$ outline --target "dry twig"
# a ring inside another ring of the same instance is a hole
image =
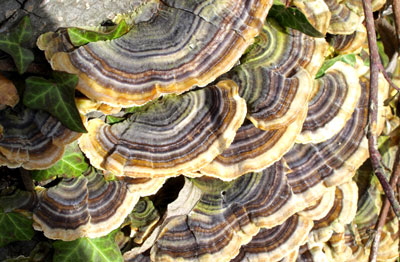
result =
[[[377,259],[379,244],[383,227],[385,225],[387,216],[389,211],[390,204],[388,199],[386,198],[385,197],[384,203],[381,209],[377,223],[375,227],[375,233],[371,248],[369,259],[370,262],[378,260]],[[396,183],[397,185],[399,181],[400,171],[400,146],[397,150],[393,168],[393,173],[390,179],[390,185],[392,188],[396,188]]]
[[[369,150],[371,162],[375,173],[381,184],[385,193],[391,204],[396,216],[400,218],[400,206],[394,196],[394,193],[387,180],[384,174],[384,171],[381,164],[381,156],[377,148],[377,133],[378,125],[377,127],[378,113],[378,82],[379,72],[383,67],[380,60],[377,43],[372,11],[371,4],[371,0],[363,0],[363,5],[366,23],[370,55],[370,85],[369,110],[369,121],[367,137],[368,137]]]
[[[378,83],[379,71],[384,72],[384,68],[379,57],[374,21],[371,4],[371,0],[362,1],[364,10],[370,54],[370,86],[369,109],[368,139],[370,158],[375,173],[381,184],[387,198],[391,205],[393,210],[398,218],[400,218],[400,207],[394,195],[394,193],[385,176],[381,163],[381,156],[377,148],[377,137],[378,101]],[[382,228],[385,222],[389,207],[387,204],[386,211],[381,213],[378,222],[377,229],[371,249],[370,253],[369,262],[376,261],[377,257],[379,242]],[[399,30],[398,24],[396,24],[396,30]],[[396,163],[396,172],[400,172],[397,167]],[[393,179],[397,179],[394,172]],[[395,161],[398,161],[397,156]]]

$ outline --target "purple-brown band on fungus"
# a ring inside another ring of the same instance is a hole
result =
[[[269,229],[264,228],[260,229],[259,233],[253,237],[249,243],[241,247],[239,254],[231,262],[250,261],[278,261],[283,258],[290,255],[294,251],[298,249],[300,245],[304,244],[313,225],[311,220],[298,215],[293,215],[282,224]]]
[[[34,208],[33,213],[34,225],[35,229],[43,231],[48,238],[69,241],[82,237],[88,237],[92,238],[106,235],[121,225],[127,216],[132,210],[139,199],[138,197],[153,194],[164,184],[164,179],[137,179],[129,178],[120,180],[106,181],[102,175],[91,169],[85,175],[76,178],[64,179],[56,186],[48,189],[40,189],[38,192],[38,205]]]
[[[356,70],[351,66],[342,62],[336,62],[333,66],[329,68],[321,78],[314,80],[314,89],[308,105],[308,113],[303,125],[302,131],[295,141],[299,143],[318,143],[326,140],[332,137],[342,129],[350,118],[358,102],[361,92],[361,88]]]

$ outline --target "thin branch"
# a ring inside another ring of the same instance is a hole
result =
[[[380,63],[379,68],[385,78],[391,87],[395,89],[396,89],[399,93],[400,89],[392,80],[386,71],[382,64],[383,63]]]
[[[387,106],[399,95],[400,91],[397,86],[397,85],[394,84],[390,77],[393,74],[396,67],[397,67],[398,54],[397,50],[392,56],[386,68],[381,70],[384,74],[385,78],[392,87],[397,90],[396,94],[395,94],[392,96],[391,96],[384,101],[384,105]]]
[[[387,180],[384,174],[384,171],[381,165],[381,156],[377,148],[377,133],[378,125],[377,127],[378,113],[378,85],[379,71],[383,67],[380,60],[377,44],[374,22],[371,5],[371,0],[362,1],[364,10],[370,54],[370,86],[369,109],[368,113],[369,117],[368,133],[367,133],[370,157],[373,169],[382,186],[386,196],[389,200],[394,211],[397,217],[400,218],[400,206],[394,196],[394,193]]]
[[[384,225],[385,225],[390,206],[390,201],[386,198],[385,197],[384,203],[381,209],[377,223],[375,226],[375,233],[373,241],[371,247],[371,249],[369,257],[369,262],[376,261],[377,259],[378,249],[382,231]],[[396,188],[396,184],[399,182],[400,170],[400,146],[397,150],[395,160],[394,162],[393,173],[390,179],[390,186],[394,189]]]

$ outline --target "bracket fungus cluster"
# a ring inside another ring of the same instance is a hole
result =
[[[292,2],[324,37],[316,38],[294,29],[283,27],[275,17],[267,17],[273,0],[149,0],[157,7],[152,17],[133,25],[127,33],[115,39],[93,42],[77,47],[73,45],[65,32],[48,33],[39,38],[38,45],[44,51],[53,69],[77,74],[79,78],[77,89],[82,96],[75,99],[79,112],[84,116],[87,133],[81,135],[67,129],[47,113],[28,109],[20,105],[0,109],[0,160],[0,165],[30,169],[45,169],[61,158],[66,144],[78,139],[79,149],[91,166],[78,177],[61,178],[55,187],[37,187],[29,209],[33,213],[34,227],[49,238],[69,241],[85,237],[93,238],[104,236],[118,228],[129,228],[127,235],[132,239],[123,256],[126,261],[336,261],[350,261],[365,251],[365,243],[354,244],[355,236],[348,226],[357,220],[358,185],[352,180],[357,170],[369,156],[366,134],[370,93],[368,69],[357,55],[364,46],[366,35],[362,14],[357,11],[358,1],[344,0],[296,0]],[[385,110],[383,103],[388,94],[388,83],[380,76],[378,90],[378,132],[383,129]],[[336,54],[353,54],[355,62],[328,60]],[[396,243],[396,233],[393,229],[384,240],[391,244]],[[175,186],[167,189],[168,201],[160,193],[170,181]]]

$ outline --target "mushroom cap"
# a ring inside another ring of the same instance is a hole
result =
[[[345,225],[350,224],[355,217],[357,208],[358,193],[358,189],[355,182],[350,181],[344,184],[337,186],[335,192],[335,196],[333,206],[327,210],[330,211],[322,218],[314,221],[314,226],[309,236],[308,243],[309,247],[311,246],[318,245],[331,239],[334,233],[344,235]]]
[[[336,187],[331,187],[327,189],[327,190],[320,199],[316,200],[314,204],[299,212],[297,213],[300,215],[309,218],[313,220],[318,220],[324,218],[328,213],[330,211],[334,204]]]
[[[327,31],[331,34],[350,34],[354,33],[362,22],[363,21],[363,17],[352,11],[347,6],[343,4],[341,0],[324,0],[328,7],[331,12],[331,17],[330,24]]]
[[[110,115],[119,113],[122,109],[119,107],[114,107],[98,102],[85,98],[75,98],[75,102],[78,110],[82,115],[90,114],[88,113],[97,111],[100,112],[105,115]]]
[[[363,11],[362,0],[343,0],[342,3],[346,5],[349,9],[361,16],[363,16]],[[387,1],[385,0],[371,0],[371,3],[372,9],[374,12],[380,9],[385,5]]]
[[[327,70],[323,77],[314,80],[314,88],[312,96],[308,104],[308,113],[303,125],[302,131],[295,141],[299,143],[318,143],[329,139],[338,133],[345,125],[350,118],[358,102],[361,92],[361,88],[356,70],[351,66],[343,62],[338,61]]]
[[[0,165],[5,165],[11,168],[19,167],[21,166],[26,169],[45,169],[49,167],[61,158],[64,152],[65,145],[77,139],[81,134],[72,131],[65,127],[56,119],[46,112],[42,111],[28,109],[21,105],[17,105],[14,109],[8,108],[0,111],[0,125],[4,128],[0,142]]]
[[[272,0],[228,1],[224,0],[214,1],[181,1],[167,0],[160,2],[158,13],[149,21],[140,23],[134,26],[128,33],[117,39],[90,43],[71,52],[62,52],[54,55],[51,59],[52,69],[78,74],[79,78],[77,89],[90,98],[104,102],[112,105],[125,107],[143,104],[163,94],[172,93],[181,93],[195,86],[205,86],[227,71],[232,68],[258,33],[272,4]]]
[[[348,54],[359,53],[361,50],[363,45],[366,41],[367,37],[366,27],[362,24],[360,24],[354,33],[347,35],[332,35],[329,42],[332,47],[334,48],[337,53],[342,54]]]
[[[121,225],[128,214],[130,213],[141,196],[152,194],[162,186],[164,179],[121,180],[107,181],[99,174],[96,171],[92,170],[85,175],[76,178],[64,179],[56,186],[45,190],[38,191],[38,204],[33,211],[34,226],[36,230],[42,230],[47,238],[69,241],[82,237],[88,237],[92,238],[106,235]]]
[[[0,91],[2,95],[0,98],[0,111],[4,106],[8,106],[13,107],[19,102],[19,96],[16,88],[14,84],[9,80],[1,74],[0,75]]]
[[[49,62],[54,55],[55,54],[59,52],[68,52],[73,50],[74,48],[73,44],[70,41],[68,35],[67,30],[63,29],[56,32],[48,32],[43,34],[39,36],[36,42],[37,47],[41,50],[44,51],[46,58]]]
[[[257,128],[248,120],[239,128],[231,145],[219,155],[209,164],[202,168],[200,172],[206,175],[216,177],[225,180],[230,180],[249,172],[256,172],[264,169],[280,159],[293,145],[302,127],[306,113],[306,108],[302,108],[303,113],[299,115],[297,119],[286,127],[265,131]]]
[[[287,77],[291,77],[297,72],[300,67],[305,68],[313,79],[319,69],[322,65],[328,46],[327,42],[321,38],[314,38],[307,35],[296,30],[288,28],[283,28],[274,20],[269,18],[265,22],[259,36],[256,37],[256,41],[240,59],[241,64],[254,68],[260,66],[281,74]]]
[[[362,78],[360,82],[361,86],[361,94],[357,105],[352,116],[341,131],[333,137],[321,143],[295,144],[289,152],[283,156],[287,166],[287,175],[288,181],[296,195],[301,195],[308,203],[319,199],[326,190],[327,187],[339,185],[351,179],[357,169],[369,156],[366,134],[366,127],[368,120],[368,106],[369,88],[367,79]],[[384,117],[383,101],[386,97],[388,92],[388,83],[380,76],[378,101],[379,103],[378,113],[379,117],[377,128],[378,133],[382,130]]]
[[[298,256],[298,254],[299,248],[296,249],[289,254],[287,255],[278,262],[296,262],[296,260]]]
[[[287,127],[291,123],[300,118],[307,105],[312,89],[312,81],[307,71],[300,68],[296,74],[289,78],[281,74],[263,67],[256,67],[254,68],[245,66],[227,75],[239,85],[239,94],[247,101],[248,114],[247,118],[257,127],[264,130],[269,130]]]
[[[241,247],[239,254],[230,262],[249,261],[249,262],[256,261],[277,261],[290,255],[293,251],[298,250],[299,246],[306,242],[308,234],[312,228],[313,225],[312,220],[306,218],[298,215],[293,215],[282,224],[269,229],[264,228],[260,229],[259,233],[253,237],[249,243]]]
[[[324,0],[293,0],[292,3],[294,5],[306,16],[308,20],[313,26],[317,30],[324,35],[325,35],[329,26],[331,18],[331,13],[329,9]]]
[[[163,98],[136,109],[128,120],[110,126],[97,119],[88,122],[88,134],[83,135],[79,141],[80,147],[95,167],[107,170],[119,176],[150,177],[160,177],[175,176],[185,172],[195,171],[209,163],[218,155],[230,145],[233,140],[237,130],[243,122],[246,114],[246,103],[238,94],[238,88],[234,82],[225,80],[218,83],[214,86],[186,93],[180,96],[172,95]]]
[[[141,244],[148,236],[154,228],[156,224],[160,218],[159,212],[157,210],[154,206],[152,201],[147,197],[146,197],[139,200],[135,206],[133,210],[128,216],[127,220],[130,225],[131,229],[131,238],[134,234],[134,243]]]

